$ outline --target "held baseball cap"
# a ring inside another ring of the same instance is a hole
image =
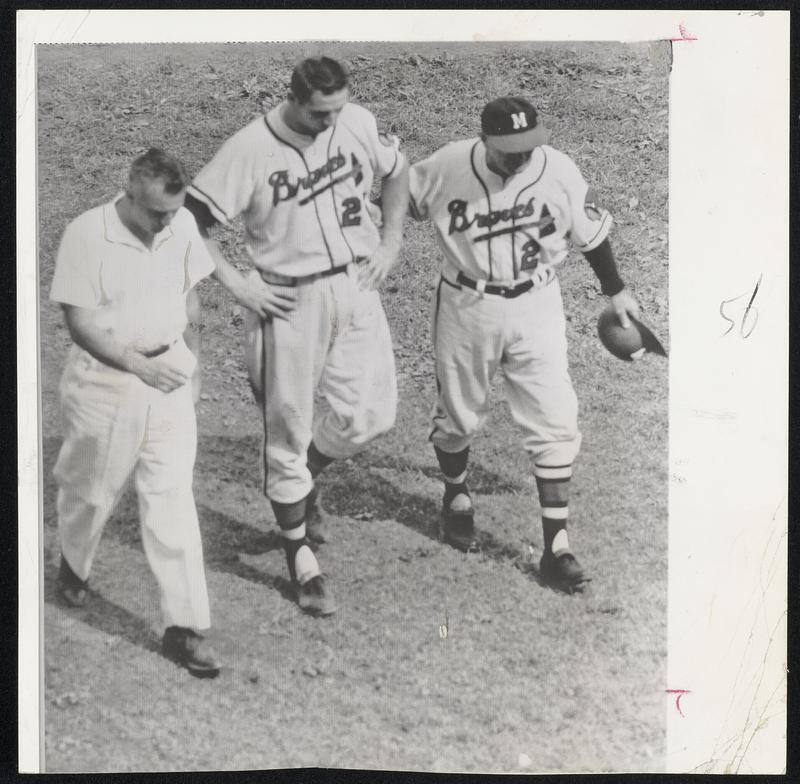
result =
[[[526,99],[508,96],[495,99],[487,104],[481,114],[481,128],[486,140],[493,148],[506,153],[527,152],[547,141],[546,129],[537,125],[537,111]]]

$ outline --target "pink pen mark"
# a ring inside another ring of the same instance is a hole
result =
[[[687,33],[686,27],[684,23],[680,23],[679,26],[680,37],[673,37],[668,40],[675,42],[680,41],[693,41],[699,39],[695,36]]]
[[[685,717],[681,710],[680,703],[681,697],[692,692],[690,690],[682,689],[667,689],[664,691],[668,694],[676,694],[676,707],[680,715],[685,718]]]

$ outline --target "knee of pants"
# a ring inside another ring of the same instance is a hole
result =
[[[153,493],[139,490],[138,499],[141,524],[163,547],[173,550],[191,552],[203,546],[194,498],[191,488],[181,487]]]
[[[531,438],[526,439],[524,447],[533,457],[537,464],[545,466],[564,466],[572,464],[579,453],[582,439],[581,434],[576,430],[573,436],[562,440],[546,442],[538,442]]]
[[[455,415],[448,413],[440,402],[436,406],[433,413],[430,440],[446,452],[452,453],[461,451],[469,445],[482,426],[485,420],[485,414],[464,408]]]

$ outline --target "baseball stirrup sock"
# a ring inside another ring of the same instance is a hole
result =
[[[448,507],[452,501],[459,495],[470,497],[469,491],[465,481],[466,471],[458,479],[461,481],[455,481],[450,478],[445,476],[445,488],[443,504]]]
[[[571,465],[557,466],[543,466],[536,464],[534,470],[542,513],[542,522],[545,550],[550,550],[555,556],[569,551],[569,542],[566,528],[569,514],[568,504],[571,473]]]
[[[309,545],[309,541],[306,537],[306,528],[304,522],[295,528],[282,530],[281,532],[287,563],[292,580],[302,585],[312,578],[321,574],[318,563]]]
[[[335,459],[321,453],[313,442],[309,446],[307,452],[307,466],[314,479]]]
[[[469,446],[459,452],[455,453],[447,453],[434,444],[434,448],[441,471],[446,478],[450,478],[451,482],[464,481],[461,475],[466,473],[469,452]]]

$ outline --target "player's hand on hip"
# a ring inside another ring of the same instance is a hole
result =
[[[633,296],[627,289],[623,288],[620,292],[610,297],[611,303],[623,328],[627,328],[631,326],[630,317],[639,318],[640,313],[638,304]]]
[[[273,317],[283,319],[288,318],[288,314],[296,308],[296,288],[287,286],[280,286],[266,283],[256,270],[252,270],[247,276],[242,278],[242,284],[233,293],[240,304],[250,309],[262,318]]]
[[[183,385],[189,380],[189,376],[181,370],[159,357],[148,358],[139,353],[131,364],[131,371],[146,384],[166,393],[171,392]]]
[[[384,239],[369,259],[358,266],[359,285],[364,290],[376,290],[385,279],[397,261],[400,249],[400,241]]]

